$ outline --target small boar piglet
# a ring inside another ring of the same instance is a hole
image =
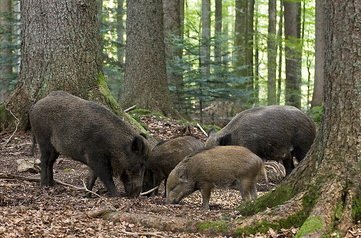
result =
[[[107,189],[111,196],[118,196],[119,192],[116,188],[113,180],[113,176],[119,176],[123,182],[127,196],[135,197],[139,195],[141,191],[146,160],[149,153],[149,146],[146,140],[132,129],[131,126],[117,116],[106,108],[96,103],[82,99],[63,91],[50,92],[50,94],[33,105],[29,113],[29,118],[32,132],[39,146],[41,157],[41,186],[50,186],[54,185],[53,173],[53,164],[60,154],[81,162],[89,166],[90,170],[89,178],[87,182],[87,188],[91,190],[97,177],[99,177]]]
[[[200,140],[194,137],[190,136],[182,136],[165,141],[160,143],[153,148],[150,154],[150,156],[146,164],[146,169],[144,177],[143,188],[143,192],[148,191],[155,187],[159,186],[163,180],[166,186],[166,181],[169,174],[179,162],[183,160],[186,156],[194,153],[204,148],[204,143]],[[159,193],[157,189],[150,195]]]
[[[286,174],[290,174],[294,168],[293,157],[299,162],[303,159],[313,143],[316,133],[315,123],[305,113],[293,106],[267,106],[263,107],[257,107],[243,111],[236,115],[226,126],[216,133],[214,131],[209,133],[209,137],[206,142],[206,148],[210,148],[219,145],[238,145],[243,146],[249,149],[260,157],[265,160],[273,160],[282,162],[286,170]]]
[[[214,187],[225,188],[231,188],[240,191],[243,200],[257,199],[257,195],[256,184],[258,177],[262,176],[267,178],[262,159],[245,147],[237,146],[217,146],[210,149],[201,151],[182,160],[172,171],[168,177],[167,184],[167,202],[172,203],[179,203],[185,197],[198,190],[202,193],[203,208],[209,209],[209,201],[211,192]]]

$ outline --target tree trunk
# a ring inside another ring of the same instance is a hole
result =
[[[215,30],[214,34],[215,36],[214,53],[214,57],[215,61],[214,64],[215,72],[216,76],[220,77],[221,70],[222,66],[222,47],[223,43],[222,38],[222,9],[222,0],[215,0]]]
[[[299,108],[301,107],[301,67],[302,63],[301,59],[302,55],[302,46],[300,40],[300,33],[301,5],[299,1],[284,0],[284,21],[286,44],[285,50],[286,64],[286,93],[285,91],[286,104],[295,106]]]
[[[122,104],[126,107],[137,105],[138,107],[161,112],[167,115],[171,114],[171,104],[169,96],[166,72],[165,53],[163,18],[163,9],[161,0],[143,1],[136,0],[132,1],[127,1],[127,11],[126,30],[127,34],[126,57],[126,66],[125,71],[124,86],[121,97],[122,99]]]
[[[260,46],[259,27],[259,20],[258,16],[259,12],[259,3],[255,1],[255,13],[256,15],[254,25],[254,52],[255,50],[254,57],[254,69],[254,103],[255,105],[259,105],[259,97],[260,85],[259,81],[260,77],[259,67],[260,65],[260,61],[259,57],[260,53],[259,44]]]
[[[102,73],[102,66],[99,28],[97,19],[98,7],[96,1],[83,1],[71,0],[67,2],[47,0],[40,1],[30,0],[21,0],[22,41],[22,51],[21,65],[18,84],[6,105],[7,110],[14,114],[20,127],[24,128],[27,123],[27,114],[32,104],[54,90],[64,90],[83,98],[98,101],[106,104],[114,110],[120,111],[116,102],[111,96]]]
[[[11,50],[11,38],[12,33],[11,30],[12,0],[2,0],[0,3],[0,61],[1,59],[0,68],[0,103],[5,101],[8,97],[9,91],[9,86],[13,71],[12,70],[12,58],[13,58]]]
[[[284,15],[283,6],[283,0],[280,0],[279,22],[278,25],[277,39],[278,45],[277,44],[278,49],[278,67],[277,72],[278,70],[277,79],[277,89],[276,98],[277,104],[280,104],[281,99],[282,85],[282,73],[283,69],[282,65],[283,55],[283,46],[282,42],[283,30],[283,20],[284,18],[283,13]]]
[[[277,63],[276,65],[277,55],[276,33],[277,15],[276,0],[269,0],[268,5],[269,9],[268,10],[269,13],[268,18],[268,29],[267,52],[267,60],[268,64],[267,66],[268,70],[267,93],[267,101],[268,105],[272,105],[276,104],[276,71]]]
[[[315,72],[314,87],[312,100],[311,107],[320,106],[323,104],[323,96],[324,76],[324,70],[325,38],[325,34],[324,29],[325,25],[324,12],[324,5],[322,0],[316,0],[316,27],[315,50]]]
[[[164,21],[165,44],[165,48],[167,69],[167,77],[169,86],[173,88],[172,94],[173,104],[178,108],[176,109],[182,111],[182,106],[184,102],[183,93],[183,76],[182,78],[183,71],[181,67],[179,67],[182,56],[183,51],[180,42],[182,38],[182,14],[183,8],[182,4],[185,3],[181,0],[170,0],[168,1],[163,1]]]
[[[236,74],[242,81],[240,88],[244,91],[243,96],[237,103],[242,107],[248,106],[253,103],[254,90],[253,87],[253,28],[254,0],[236,0],[235,35],[235,41],[234,43],[236,51],[235,54],[235,70]]]
[[[202,7],[201,22],[202,26],[201,33],[200,58],[201,71],[203,80],[208,79],[209,79],[210,71],[210,37],[211,39],[210,25],[211,21],[210,0],[202,0]]]

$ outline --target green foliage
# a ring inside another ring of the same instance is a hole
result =
[[[315,123],[320,124],[324,114],[324,107],[322,106],[316,106],[309,109],[308,114],[312,119]]]
[[[13,90],[17,82],[17,76],[19,68],[20,50],[20,31],[19,12],[12,11],[0,14],[0,19],[3,25],[0,25],[0,69],[9,69],[7,70],[2,70],[0,78],[0,91],[4,90],[9,92]],[[13,6],[20,4],[20,0],[13,0]]]

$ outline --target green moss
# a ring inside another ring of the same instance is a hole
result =
[[[361,198],[355,198],[352,205],[352,215],[354,219],[355,222],[360,221],[361,221]]]
[[[270,227],[275,230],[279,230],[282,228],[288,229],[292,227],[299,227],[303,226],[305,222],[308,217],[313,206],[319,195],[317,187],[312,187],[304,197],[302,202],[303,208],[302,210],[290,216],[287,216],[287,218],[278,220],[272,223],[268,221],[261,221],[254,225],[249,227],[241,228],[236,229],[235,234],[236,236],[245,235],[249,235],[257,233],[257,232],[264,233],[268,231]],[[291,188],[284,185],[282,185],[274,191],[268,193],[256,200],[254,204],[247,203],[240,208],[241,214],[247,216],[252,215],[264,210],[268,207],[274,207],[283,203],[291,199],[294,195]]]
[[[119,115],[121,115],[123,114],[117,101],[111,93],[108,86],[105,78],[103,74],[100,74],[98,77],[98,84],[100,93],[102,94],[107,104],[112,110],[114,112]]]
[[[306,236],[307,235],[318,232],[319,231],[323,228],[324,224],[322,218],[317,216],[309,216],[303,224],[300,229],[297,233],[295,237],[297,238]]]
[[[278,205],[282,204],[292,198],[294,195],[291,187],[285,185],[281,185],[275,190],[265,194],[257,199],[256,201],[251,201],[243,203],[238,209],[239,210],[241,215],[245,216],[249,216],[265,210],[268,208],[274,207]]]
[[[203,222],[199,224],[198,223],[197,229],[201,232],[208,232],[213,233],[211,232],[222,233],[226,233],[228,230],[228,225],[226,221],[220,220],[218,221],[211,221]]]

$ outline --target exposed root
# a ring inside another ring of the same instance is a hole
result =
[[[89,212],[86,214],[90,217],[97,218],[101,218],[112,221],[116,222],[117,221],[123,221],[134,224],[140,225],[145,227],[168,231],[177,232],[197,232],[197,227],[198,221],[191,221],[187,219],[179,217],[174,217],[170,220],[169,217],[164,217],[156,215],[144,214],[137,214],[129,213],[121,211],[116,211],[112,209],[105,208],[101,208],[101,209]]]
[[[305,193],[300,193],[292,199],[282,205],[267,209],[264,211],[251,216],[239,219],[236,222],[236,228],[243,228],[252,226],[255,224],[259,223],[261,221],[266,221],[270,223],[275,223],[290,216],[294,215],[301,211],[303,209],[303,205],[302,204]]]

